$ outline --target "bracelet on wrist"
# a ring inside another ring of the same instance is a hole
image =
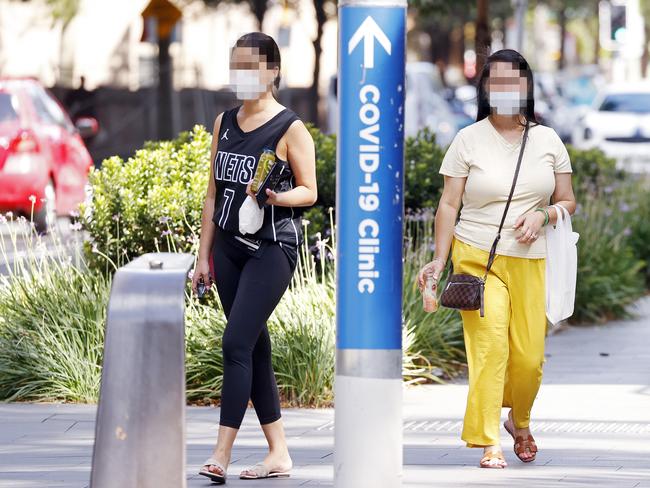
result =
[[[544,219],[543,227],[544,226],[545,226],[549,223],[550,217],[548,210],[544,208],[538,207],[540,208],[536,208],[535,211],[539,211],[543,213],[545,218]]]

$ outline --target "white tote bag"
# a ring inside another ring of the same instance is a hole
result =
[[[559,215],[555,226],[546,227],[546,315],[551,324],[555,325],[561,321],[570,317],[573,313],[574,307],[577,272],[577,242],[579,238],[579,234],[573,231],[569,212],[560,205],[553,205]]]

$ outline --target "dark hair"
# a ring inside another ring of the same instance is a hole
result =
[[[476,121],[480,121],[489,115],[491,111],[487,94],[486,85],[490,75],[490,67],[493,63],[500,62],[508,62],[523,71],[527,80],[527,102],[526,107],[522,107],[520,113],[529,121],[538,124],[535,114],[534,101],[534,89],[533,74],[529,65],[523,56],[517,51],[510,49],[504,49],[495,52],[488,57],[482,69],[477,83],[478,99],[478,109]]]
[[[236,42],[231,51],[231,55],[233,50],[238,47],[244,47],[257,48],[261,56],[264,56],[268,67],[273,68],[277,67],[281,69],[281,60],[280,51],[278,46],[274,39],[270,36],[261,32],[253,32],[242,35]],[[281,75],[279,72],[273,83],[276,89],[280,87],[279,86]]]

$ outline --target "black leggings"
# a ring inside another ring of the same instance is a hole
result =
[[[281,417],[279,396],[272,365],[270,338],[266,322],[289,285],[293,270],[285,253],[277,243],[269,243],[260,257],[253,257],[224,238],[222,229],[217,228],[212,252],[216,286],[227,320],[222,342],[223,362],[223,381],[221,397],[220,424],[239,429],[250,397],[261,425],[277,421]]]

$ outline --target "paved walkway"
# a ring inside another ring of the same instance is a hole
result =
[[[480,451],[464,448],[459,436],[467,387],[463,383],[405,389],[404,395],[404,487],[451,487],[484,486],[569,487],[650,488],[650,298],[638,303],[639,319],[596,327],[571,328],[548,338],[545,379],[533,412],[533,429],[540,447],[537,461],[529,466],[519,463],[509,447],[505,453],[510,466],[504,470],[481,470],[476,467]],[[26,404],[0,404],[0,487],[88,487],[94,429],[95,406],[89,405]],[[234,450],[228,485],[282,488],[287,487],[332,486],[333,410],[288,409],[284,411],[288,441],[295,465],[291,479],[248,482],[236,478],[241,468],[263,458],[265,443],[253,412],[248,411]],[[187,409],[188,486],[192,488],[215,486],[195,474],[199,464],[209,455],[215,439],[219,411],[214,408],[201,407]],[[509,437],[503,430],[504,442],[510,447]]]

